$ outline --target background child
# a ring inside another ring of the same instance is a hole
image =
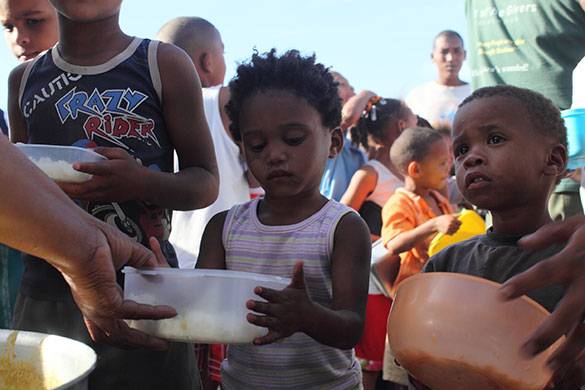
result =
[[[380,238],[382,222],[381,212],[383,206],[396,189],[403,186],[403,178],[390,160],[390,147],[402,130],[408,127],[416,125],[417,118],[403,102],[395,99],[383,99],[377,95],[366,101],[364,109],[355,126],[350,128],[352,142],[360,145],[370,153],[368,162],[357,170],[340,202],[358,211],[369,227],[372,241]],[[382,369],[387,318],[392,302],[390,298],[370,286],[366,314],[365,328],[359,343],[356,347],[356,355],[362,367],[364,390],[373,389]]]
[[[344,142],[343,148],[337,157],[328,160],[320,185],[320,190],[322,194],[328,198],[338,201],[340,200],[347,188],[353,175],[367,160],[365,153],[356,145],[350,142]],[[341,126],[345,136],[346,130],[354,123],[353,120],[357,113],[356,121],[365,106],[361,101],[363,96],[366,96],[365,103],[376,94],[368,91],[362,91],[356,95],[353,88],[349,83],[347,79],[339,73],[332,71],[331,74],[336,82],[342,105],[344,111]],[[358,109],[354,110],[349,109],[350,113],[346,116],[347,106]]]
[[[203,208],[215,199],[217,192],[217,173],[211,140],[203,112],[199,81],[190,59],[174,46],[126,36],[118,25],[120,2],[102,2],[87,4],[55,0],[59,24],[60,40],[57,46],[38,58],[15,69],[9,78],[9,113],[13,141],[61,145],[98,146],[95,150],[110,160],[98,163],[76,163],[74,169],[95,175],[90,181],[80,184],[60,184],[61,188],[91,214],[110,223],[147,246],[149,237],[154,236],[160,241],[166,259],[176,266],[174,252],[168,241],[171,209]],[[90,376],[90,387],[104,389],[152,388],[195,389],[200,387],[191,344],[171,343],[167,351],[140,350],[126,351],[108,347],[91,341],[67,284],[56,270],[38,259],[25,255],[25,269],[15,310],[14,328],[57,334],[77,339],[91,345],[99,356],[96,369]],[[181,172],[173,173],[173,148],[179,156]]]
[[[390,159],[390,147],[398,135],[406,128],[416,125],[417,119],[411,111],[403,102],[393,99],[383,99],[378,96],[370,99],[363,114],[357,122],[356,126],[350,128],[353,143],[360,144],[372,153],[368,162],[353,175],[349,186],[340,201],[359,212],[369,226],[373,242],[380,237],[382,224],[381,211],[383,206],[396,189],[403,186],[403,178],[401,173],[395,168]]]
[[[244,151],[249,168],[265,190],[265,196],[235,207],[212,218],[205,231],[197,267],[227,269],[292,277],[292,283],[280,292],[257,286],[255,293],[269,302],[249,301],[246,306],[255,312],[247,315],[251,323],[268,328],[268,334],[255,340],[255,345],[230,345],[222,369],[222,386],[226,389],[284,388],[289,389],[361,389],[361,372],[352,349],[360,337],[364,321],[371,244],[366,225],[360,217],[349,208],[321,195],[319,185],[328,158],[336,157],[343,145],[343,136],[340,128],[341,108],[337,89],[327,69],[315,62],[315,57],[302,57],[295,50],[278,57],[273,50],[265,55],[253,55],[251,62],[240,66],[236,78],[230,82],[231,99],[226,106],[234,139],[243,141]]]
[[[454,234],[461,224],[453,213],[449,201],[437,191],[444,187],[449,174],[451,158],[449,152],[449,148],[440,133],[432,129],[413,127],[403,131],[390,148],[390,157],[394,165],[404,176],[405,185],[392,195],[382,210],[383,227],[382,232],[382,242],[391,254],[400,256],[400,266],[391,293],[393,297],[396,286],[404,279],[420,272],[428,258],[429,245],[434,235],[439,232]],[[384,361],[384,379],[406,385],[406,377],[403,371],[396,372],[387,343]]]
[[[475,206],[491,211],[493,218],[493,226],[487,233],[453,245],[435,255],[424,268],[424,272],[455,272],[477,276],[501,283],[560,251],[565,245],[557,244],[535,250],[527,250],[518,245],[518,240],[525,235],[530,234],[552,221],[547,208],[548,199],[556,184],[563,176],[567,162],[567,139],[565,126],[558,109],[549,99],[536,92],[511,86],[500,86],[479,89],[462,102],[454,120],[453,135],[453,145],[457,183],[464,197]],[[585,373],[577,366],[555,367],[555,388],[574,389],[585,383]],[[564,287],[558,283],[531,291],[528,295],[551,312],[564,295]]]
[[[56,11],[48,0],[5,0],[0,2],[0,21],[4,29],[4,34],[10,50],[21,63],[33,58],[55,45],[58,39],[58,29]],[[19,252],[7,246],[0,245],[0,284],[0,328],[11,328],[13,310],[16,299],[23,270],[23,266]],[[3,134],[8,135],[8,128],[3,111],[0,108],[0,128]]]
[[[404,130],[391,147],[390,156],[395,166],[404,176],[405,186],[396,190],[385,205],[382,211],[383,226],[382,233],[382,240],[388,251],[401,257],[400,269],[395,282],[395,286],[406,278],[419,272],[428,259],[428,246],[434,234],[440,232],[453,235],[461,224],[453,214],[448,201],[437,191],[445,186],[449,174],[451,158],[449,154],[449,148],[440,133],[434,130],[414,127]]]

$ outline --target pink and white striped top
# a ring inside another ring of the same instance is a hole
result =
[[[294,264],[301,259],[304,263],[304,273],[309,295],[314,302],[330,308],[332,300],[332,286],[330,257],[333,249],[334,235],[337,224],[344,215],[353,210],[332,200],[327,203],[315,214],[303,221],[293,225],[271,226],[262,224],[257,217],[258,197],[249,202],[235,206],[227,214],[223,232],[223,244],[225,249],[227,269],[286,277],[291,278]],[[361,370],[352,349],[342,350],[322,345],[301,331],[283,340],[263,346],[245,345],[229,345],[227,351],[227,358],[222,365],[222,385],[224,389],[361,389]]]

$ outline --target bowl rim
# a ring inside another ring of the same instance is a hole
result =
[[[572,108],[570,109],[562,110],[561,113],[561,117],[564,118],[568,116],[575,115],[585,114],[585,108]]]
[[[157,275],[182,276],[195,277],[218,277],[234,279],[246,279],[261,282],[274,282],[290,284],[292,280],[289,278],[266,274],[261,274],[249,272],[232,270],[214,269],[205,269],[199,268],[195,269],[175,268],[158,267],[150,268],[144,268],[138,269],[130,266],[126,266],[122,269],[122,273],[127,274],[134,274],[154,276]]]
[[[24,337],[25,341],[33,342],[28,346],[38,345],[39,349],[41,348],[44,341],[48,339],[63,343],[64,347],[75,345],[87,355],[85,356],[90,358],[91,362],[87,367],[85,371],[81,373],[76,377],[52,389],[53,390],[59,390],[68,388],[86,379],[94,370],[97,364],[98,355],[93,348],[84,342],[71,338],[54,334],[40,332],[26,331],[11,329],[0,329],[0,337],[7,337],[15,332],[17,333],[16,339],[18,343],[18,336]]]
[[[91,155],[95,157],[103,160],[107,160],[107,157],[95,152],[91,149],[70,145],[61,145],[39,144],[34,144],[20,143],[13,144],[18,148],[23,151],[27,149],[54,149],[67,150],[80,151]]]
[[[407,278],[398,284],[394,296],[394,301],[402,286],[422,278],[437,277],[448,277],[466,279],[476,281],[485,284],[500,288],[503,284],[476,276],[461,273],[451,272],[428,272],[426,273],[420,273]],[[525,301],[548,317],[551,313],[536,301],[526,295],[523,295],[513,300],[521,299]],[[504,299],[502,302],[506,302]]]

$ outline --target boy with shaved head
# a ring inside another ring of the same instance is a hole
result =
[[[229,122],[224,107],[230,97],[229,88],[222,86],[226,71],[224,56],[224,46],[219,31],[207,20],[197,17],[178,17],[167,22],[157,33],[156,39],[176,45],[187,53],[195,66],[201,82],[205,114],[212,135],[220,177],[220,185],[218,198],[212,205],[206,208],[192,211],[173,212],[171,241],[175,248],[181,268],[194,268],[198,257],[201,238],[208,221],[217,213],[230,208],[234,205],[246,202],[250,199],[250,191],[239,147],[231,138],[228,130]],[[220,380],[220,365],[225,356],[225,345],[196,345],[198,363],[204,389],[216,389]]]

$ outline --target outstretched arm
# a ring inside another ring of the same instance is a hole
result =
[[[0,241],[20,250],[45,259],[62,273],[70,286],[74,297],[83,314],[90,334],[94,340],[122,347],[144,347],[165,348],[166,342],[129,328],[122,319],[157,319],[171,317],[177,314],[172,308],[165,306],[154,307],[123,300],[122,291],[115,280],[115,270],[126,264],[136,267],[155,266],[156,260],[151,252],[118,231],[92,217],[75,204],[49,179],[4,137],[0,137]]]
[[[562,283],[566,290],[565,295],[555,310],[544,322],[525,342],[522,348],[524,353],[530,356],[536,355],[551,345],[562,335],[568,335],[561,346],[552,354],[547,363],[555,372],[553,380],[559,389],[574,389],[585,383],[585,308],[585,216],[576,216],[561,222],[546,225],[533,234],[522,238],[518,243],[529,250],[538,250],[556,243],[568,243],[562,251],[509,280],[503,286],[501,292],[506,299],[514,299],[534,289],[554,283]]]
[[[356,123],[362,114],[368,103],[370,99],[376,96],[376,94],[370,91],[364,90],[351,97],[342,108],[342,118],[341,127],[344,131]]]
[[[295,264],[291,284],[281,291],[258,287],[254,292],[269,302],[251,301],[247,301],[247,308],[265,315],[248,314],[248,321],[257,325],[266,327],[270,330],[266,336],[258,338],[253,342],[258,345],[270,343],[289,336],[300,330],[322,344],[341,349],[353,348],[359,341],[364,325],[368,286],[371,243],[367,227],[359,215],[351,212],[342,218],[335,233],[334,248],[331,259],[332,285],[333,295],[331,307],[327,308],[312,301],[308,295],[303,275],[303,263],[299,262]]]

